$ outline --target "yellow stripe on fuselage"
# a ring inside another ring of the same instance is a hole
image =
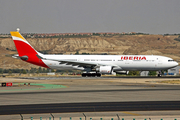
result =
[[[11,36],[18,37],[26,41],[24,38],[19,32],[15,31],[11,31],[10,34],[11,32]]]

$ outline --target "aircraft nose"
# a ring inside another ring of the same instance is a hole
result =
[[[178,66],[179,65],[178,62],[174,62],[174,66]]]

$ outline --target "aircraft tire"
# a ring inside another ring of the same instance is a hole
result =
[[[162,75],[160,74],[158,74],[158,77],[162,77]]]
[[[97,77],[95,76],[100,77],[101,77],[101,74],[99,73],[82,73],[82,75],[81,73],[82,77]]]
[[[82,77],[86,77],[88,75],[86,73],[82,73]]]
[[[93,75],[91,73],[87,73],[87,77],[91,77]]]
[[[96,73],[92,73],[91,76],[94,77],[98,75]]]
[[[101,74],[99,73],[95,74],[98,76],[96,77],[101,77]]]

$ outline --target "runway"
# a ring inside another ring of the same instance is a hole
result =
[[[104,111],[108,112],[117,111],[142,111],[173,110],[180,110],[180,85],[166,84],[161,84],[157,82],[168,79],[167,78],[163,79],[154,78],[154,79],[147,78],[143,79],[135,78],[103,78],[99,79],[93,78],[88,78],[84,79],[75,77],[69,78],[63,77],[63,79],[59,78],[53,79],[47,78],[49,79],[42,79],[39,77],[41,79],[32,79],[4,78],[0,79],[0,82],[5,82],[3,81],[18,83],[26,82],[27,83],[38,83],[38,85],[27,86],[19,86],[3,88],[2,86],[0,89],[0,114],[3,115],[15,114],[52,113],[80,112],[100,112]],[[60,88],[56,88],[42,89],[44,86],[39,85],[41,83],[45,84],[58,85],[62,85],[67,87]],[[172,81],[176,78],[171,78]]]
[[[68,93],[66,94],[71,93],[95,93],[100,92],[100,93],[115,92],[140,92],[144,91],[142,92],[147,91],[173,91],[171,92],[175,91],[179,91],[180,89],[180,87],[174,87],[176,88],[164,89],[161,88],[157,89],[142,89],[144,90],[140,89],[121,89],[105,90],[81,90],[65,91],[43,91],[27,92],[20,92],[4,93],[0,93],[0,95],[26,95],[41,94],[55,94]]]
[[[85,103],[71,103],[47,104],[41,104],[23,105],[16,105],[4,106],[0,106],[0,115],[22,114],[29,114],[48,113],[58,113],[77,112],[96,112],[115,111],[149,111],[168,110],[180,110],[180,101],[158,101],[160,102],[154,101],[143,101],[145,102],[140,101],[138,102],[103,102]]]
[[[154,76],[108,76],[94,77],[88,77],[74,76],[59,76],[57,77],[18,77],[21,79],[30,79],[34,80],[32,79],[37,80],[46,80],[61,79],[117,79],[121,78],[128,79],[167,79],[176,78],[180,78],[180,76],[164,76],[160,77]]]

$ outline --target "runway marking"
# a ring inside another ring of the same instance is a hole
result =
[[[123,113],[132,115],[136,116],[140,116],[140,114],[139,114],[128,112],[124,111],[126,112],[121,112]]]
[[[68,88],[70,87],[66,85],[62,85],[64,86]]]
[[[39,86],[41,87],[33,88],[24,88],[16,89],[4,90],[0,90],[0,92],[7,91],[16,91],[29,90],[38,90],[51,89],[64,88],[68,87],[67,86],[61,85],[47,84],[33,83],[31,83],[30,86],[32,85],[35,86]],[[18,83],[18,85],[20,88],[20,85],[24,85],[24,83]],[[13,83],[16,84],[17,84],[17,83]]]

